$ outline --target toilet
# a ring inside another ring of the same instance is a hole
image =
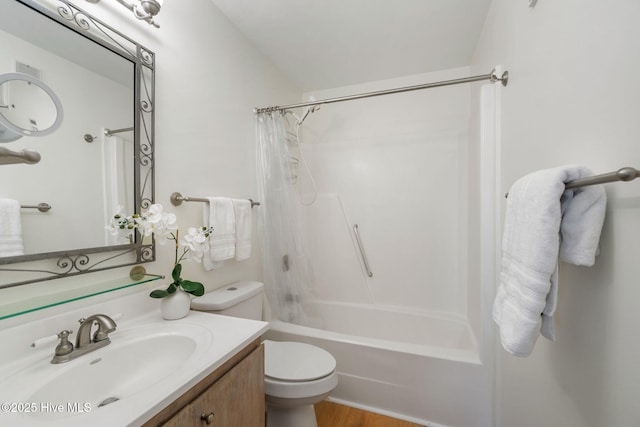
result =
[[[318,347],[304,343],[264,340],[265,360],[265,395],[267,410],[267,427],[317,427],[314,404],[324,400],[337,385],[336,360],[330,353]],[[262,306],[263,284],[255,281],[239,281],[199,297],[193,298],[190,307],[194,310],[257,320],[262,320]]]

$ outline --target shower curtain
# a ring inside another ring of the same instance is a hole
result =
[[[304,310],[304,302],[312,290],[311,276],[300,240],[299,199],[294,185],[297,177],[298,140],[287,119],[287,113],[274,112],[257,114],[256,121],[258,192],[261,202],[258,219],[263,259],[263,280],[265,284],[266,294],[271,306],[273,319],[302,324],[306,323],[306,314]]]
[[[133,168],[127,164],[128,160],[133,158],[133,143],[117,135],[107,135],[107,129],[101,128],[100,139],[102,150],[103,182],[104,206],[104,224],[109,223],[119,206],[125,213],[133,211],[133,196],[130,190],[133,180]],[[107,230],[105,230],[105,244],[110,245],[122,244],[128,242],[120,236],[114,236]]]

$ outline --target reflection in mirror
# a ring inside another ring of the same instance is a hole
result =
[[[4,147],[0,147],[0,165],[13,164],[17,163],[34,164],[38,163],[42,159],[39,153],[33,150],[27,149],[20,150],[19,152],[10,150]]]
[[[0,256],[0,290],[26,284],[155,260],[154,242],[113,242],[105,226],[118,205],[131,212],[139,212],[153,203],[153,139],[154,55],[144,47],[86,13],[66,0],[17,0],[3,3],[0,19],[0,76],[9,74],[15,77],[0,84],[0,107],[0,112],[10,132],[35,136],[37,132],[49,133],[43,137],[4,141],[0,157],[0,200],[16,201],[24,207],[16,214],[21,225],[19,233],[25,253],[20,255]],[[23,206],[36,206],[42,202],[51,206],[50,210],[27,209]],[[84,134],[96,135],[91,143],[85,141]],[[57,281],[50,283],[49,292],[56,286],[65,286]],[[58,98],[64,103],[64,121],[60,122],[62,109]],[[0,242],[5,228],[0,222]],[[42,159],[38,162],[32,161],[38,153]],[[37,109],[26,105],[36,103]],[[104,132],[108,128],[119,132]]]
[[[46,136],[59,128],[63,118],[63,110],[60,100],[52,89],[36,77],[21,73],[6,73],[0,75],[0,96],[3,102],[0,111],[0,129],[4,130],[4,134],[13,134],[29,136]]]

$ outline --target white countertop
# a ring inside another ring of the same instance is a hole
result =
[[[118,323],[118,328],[110,335],[112,344],[63,364],[55,365],[50,363],[56,343],[51,343],[34,349],[27,346],[27,342],[40,338],[30,331],[37,330],[42,336],[43,327],[18,327],[0,331],[0,339],[10,346],[16,346],[0,353],[0,425],[33,427],[38,426],[92,427],[133,426],[141,425],[228,360],[248,344],[266,332],[269,323],[192,311],[183,319],[168,321],[161,319],[158,310],[138,316],[127,315]],[[207,342],[185,363],[175,362],[175,370],[167,373],[162,380],[147,389],[129,395],[113,403],[99,408],[94,402],[64,402],[63,406],[39,401],[29,401],[40,384],[33,384],[33,379],[25,383],[24,378],[38,378],[37,382],[64,381],[66,371],[73,369],[75,365],[97,359],[112,346],[116,349],[119,338],[123,341],[136,329],[162,331],[163,327],[167,330],[206,330],[210,332],[203,340]],[[33,367],[37,367],[37,377],[34,376]],[[60,321],[55,322],[59,328]],[[62,413],[56,410],[62,408]]]

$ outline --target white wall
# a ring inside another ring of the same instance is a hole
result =
[[[96,5],[87,4],[98,17],[103,16],[106,22],[116,21],[116,27],[142,43],[156,54],[156,202],[177,214],[181,229],[201,225],[203,204],[192,202],[174,208],[168,199],[172,192],[178,191],[187,196],[201,197],[215,195],[239,198],[256,198],[255,178],[254,107],[297,100],[301,93],[237,31],[209,0],[194,0],[186,7],[179,2],[166,2],[156,20],[162,26],[157,30],[137,20],[122,6],[109,2],[101,2]],[[216,288],[234,280],[260,278],[259,250],[254,232],[253,252],[250,260],[239,262],[233,261],[213,272],[205,272],[200,264],[185,263],[183,277],[203,282],[208,289]],[[170,274],[173,261],[173,252],[169,245],[158,247],[159,262],[146,268],[158,274]]]
[[[535,8],[530,9],[526,1],[494,0],[472,66],[479,72],[500,63],[512,74],[509,86],[501,92],[501,194],[507,192],[511,184],[521,176],[534,170],[572,163],[587,165],[597,173],[613,171],[624,166],[638,166],[640,155],[638,148],[640,83],[637,76],[640,69],[640,3],[632,0],[618,0],[611,2],[554,1],[540,0]],[[503,427],[537,427],[555,426],[572,427],[631,426],[640,424],[637,397],[640,393],[640,340],[637,336],[640,264],[637,260],[637,237],[640,231],[640,185],[636,182],[607,184],[608,210],[601,241],[601,254],[592,268],[560,265],[559,303],[556,319],[558,340],[554,343],[540,338],[530,358],[518,359],[499,349],[497,384],[500,400],[497,411]]]
[[[156,201],[175,211],[183,228],[202,224],[203,203],[188,203],[176,208],[169,203],[169,195],[175,191],[197,197],[216,195],[237,198],[256,198],[254,122],[253,108],[278,103],[294,102],[301,95],[229,22],[209,0],[199,0],[186,7],[179,2],[167,2],[158,18],[162,26],[156,33],[157,41],[149,43],[149,48],[155,51],[158,57],[156,126],[157,142],[156,175]],[[204,282],[207,288],[217,288],[233,280],[261,278],[259,247],[254,233],[252,256],[250,260],[239,262],[231,261],[223,267],[212,272],[206,272],[197,264],[184,264],[184,277]],[[172,252],[160,247],[160,263],[156,268],[166,275],[171,272]]]
[[[301,93],[233,27],[209,0],[191,0],[187,6],[177,1],[166,1],[156,20],[162,26],[158,30],[134,18],[129,11],[115,2],[105,1],[94,4],[77,0],[78,5],[144,45],[156,54],[156,201],[177,214],[180,228],[201,225],[203,204],[187,203],[174,208],[168,198],[174,190],[190,196],[219,195],[240,198],[256,198],[253,107],[298,101]],[[260,255],[255,236],[252,257],[247,261],[233,262],[215,271],[205,272],[200,264],[184,263],[183,277],[204,283],[207,288],[216,288],[236,279],[260,279]],[[158,246],[158,262],[144,265],[150,273],[170,275],[173,263],[172,245]],[[128,275],[129,267],[72,278],[70,282],[103,281]],[[48,288],[60,285],[64,280],[48,281]],[[74,304],[89,304],[93,299]],[[1,327],[11,324],[10,320],[2,323]],[[53,309],[59,311],[67,309],[63,306]],[[27,316],[13,321],[23,321],[31,316]]]

